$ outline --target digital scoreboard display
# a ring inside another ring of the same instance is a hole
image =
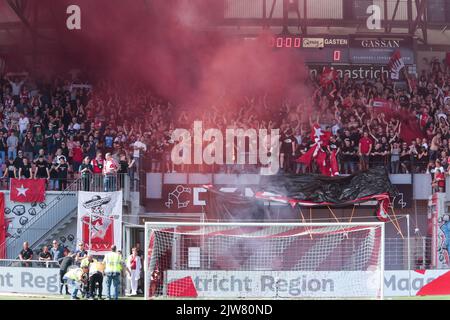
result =
[[[305,49],[333,47],[336,48],[348,48],[349,39],[344,37],[331,37],[321,36],[317,37],[297,35],[277,35],[269,37],[268,42],[269,46],[275,48],[305,48]]]
[[[348,46],[349,40],[345,37],[308,36],[296,35],[274,35],[264,39],[268,46],[276,50],[298,50],[302,57],[306,63],[348,63]]]
[[[275,37],[270,37],[269,42],[269,46],[273,48],[301,48],[302,46],[302,38],[298,36],[273,36]]]

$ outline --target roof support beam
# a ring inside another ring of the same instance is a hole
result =
[[[401,0],[397,0],[393,13],[393,15],[391,19],[391,23],[389,25],[388,31],[391,32],[392,32],[392,23],[395,19],[398,9],[400,1]]]

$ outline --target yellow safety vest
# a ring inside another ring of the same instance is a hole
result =
[[[120,273],[122,269],[122,262],[121,255],[115,252],[111,252],[106,255],[104,260],[105,266],[105,271],[106,273],[111,272],[116,273]]]
[[[92,274],[96,273],[98,271],[102,272],[104,271],[104,267],[103,264],[94,259],[90,265],[89,273]]]
[[[82,269],[80,268],[73,268],[75,269],[70,269],[65,275],[64,277],[68,277],[66,278],[76,281],[80,281],[81,277],[83,273]]]
[[[89,267],[90,263],[88,259],[89,258],[85,258],[81,260],[80,266],[81,268],[85,267]]]

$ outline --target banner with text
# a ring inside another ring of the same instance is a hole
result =
[[[379,288],[379,272],[373,271],[218,271],[170,270],[166,274],[168,287],[179,279],[186,283],[185,279],[190,276],[198,297],[278,297],[282,298],[309,297],[375,297]],[[390,297],[401,296],[414,296],[428,286],[447,287],[449,283],[440,283],[446,280],[444,276],[450,272],[446,270],[390,270],[384,272],[384,296]]]
[[[122,190],[115,192],[79,192],[78,201],[77,238],[82,240],[93,253],[98,254],[104,254],[111,250],[111,246],[114,244],[119,248],[121,247],[122,227]]]

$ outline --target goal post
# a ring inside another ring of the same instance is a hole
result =
[[[145,299],[158,298],[280,298],[284,299],[313,298],[383,298],[384,274],[384,222],[321,223],[247,223],[145,222]]]

